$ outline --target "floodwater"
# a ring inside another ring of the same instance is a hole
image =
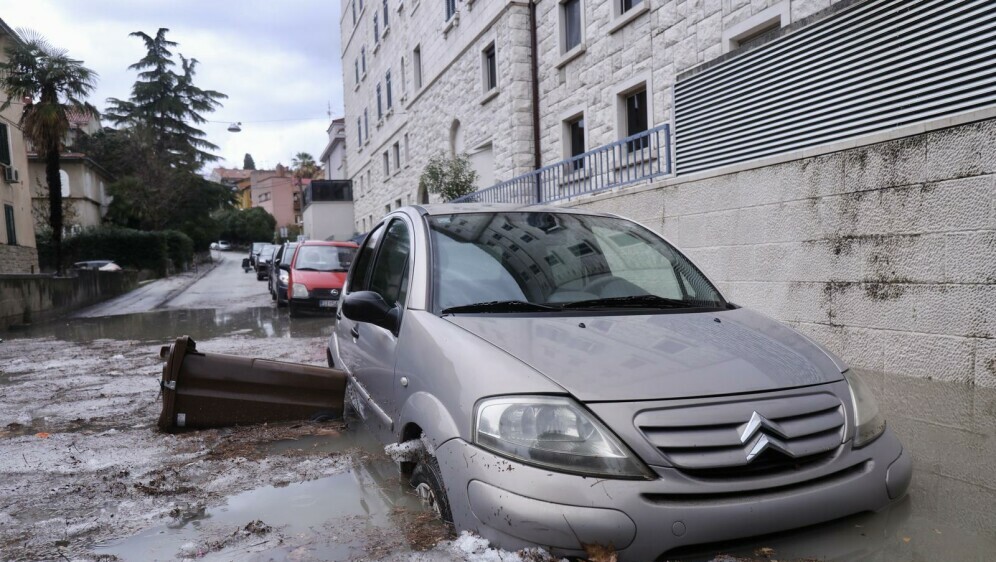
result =
[[[721,554],[753,559],[770,555],[776,559],[898,561],[943,560],[996,561],[996,390],[886,374],[865,372],[889,425],[915,459],[913,481],[908,498],[879,513],[863,514],[820,526],[728,544],[705,546],[686,560],[710,560]],[[397,467],[381,455],[382,449],[361,429],[351,429],[340,435],[321,435],[262,445],[264,455],[285,455],[299,449],[332,453],[349,452],[356,460],[347,472],[279,487],[267,486],[230,496],[222,505],[95,547],[98,553],[114,554],[124,560],[174,559],[183,555],[198,556],[206,537],[259,520],[276,530],[271,534],[204,553],[206,559],[228,560],[292,558],[342,560],[360,556],[371,558],[370,541],[386,535],[403,536],[404,518],[425,513],[400,479]],[[328,317],[289,319],[285,311],[268,306],[237,310],[166,310],[110,317],[74,319],[36,326],[7,335],[12,338],[47,337],[76,342],[112,339],[167,343],[183,333],[198,341],[238,334],[250,338],[300,338],[328,336],[334,321]]]
[[[223,309],[165,309],[149,312],[90,318],[72,318],[32,326],[9,332],[7,338],[29,338],[46,337],[75,342],[90,342],[98,339],[129,340],[145,342],[169,342],[181,335],[188,335],[197,341],[232,335],[266,338],[327,337],[331,335],[334,319],[330,316],[318,316],[290,318],[285,309],[278,309],[272,306],[263,306],[232,311]]]

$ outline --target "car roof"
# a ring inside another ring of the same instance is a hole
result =
[[[423,215],[442,215],[476,213],[513,212],[576,214],[603,216],[615,216],[610,214],[591,211],[586,209],[578,209],[549,205],[502,204],[496,203],[444,203],[440,204],[427,204],[411,206]]]

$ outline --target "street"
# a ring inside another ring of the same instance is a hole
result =
[[[322,365],[331,317],[292,319],[271,303],[265,284],[240,270],[241,252],[215,252],[216,266],[206,273],[156,282],[71,318],[15,332],[0,348],[0,560],[169,560],[181,558],[224,560],[290,559],[459,560],[489,558],[543,560],[545,555],[497,552],[469,534],[455,537],[425,510],[398,476],[398,468],[357,422],[303,423],[162,434],[154,427],[159,411],[160,346],[183,334],[193,336],[200,350]],[[908,498],[885,512],[860,515],[818,527],[691,552],[690,559],[767,559],[771,551],[779,559],[881,560],[985,560],[996,550],[996,472],[996,390],[866,372],[888,421],[915,457],[914,481]]]

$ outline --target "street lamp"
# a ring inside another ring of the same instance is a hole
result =
[[[241,132],[241,122],[234,122],[236,123],[231,123],[227,129],[230,132],[234,133]]]

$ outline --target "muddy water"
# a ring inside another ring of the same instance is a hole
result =
[[[330,336],[334,320],[331,316],[322,316],[291,318],[284,309],[267,306],[230,311],[221,309],[165,309],[151,312],[91,318],[76,318],[51,322],[11,332],[4,336],[11,338],[22,338],[51,337],[65,341],[88,342],[99,339],[132,340],[147,342],[171,341],[180,335],[189,335],[197,341],[237,334],[251,337],[282,338]]]

